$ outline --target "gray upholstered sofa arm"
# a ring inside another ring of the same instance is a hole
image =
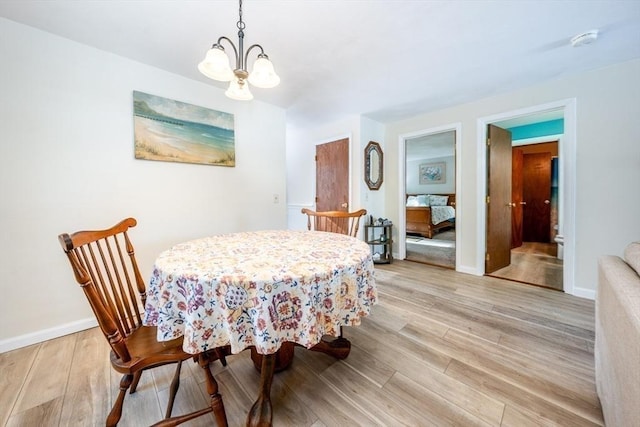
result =
[[[630,265],[639,265],[640,259],[628,263],[616,256],[604,256],[599,259],[599,280],[596,301],[596,331],[595,354],[596,388],[601,402],[606,425],[614,427],[638,426],[640,422],[640,276]],[[640,250],[635,253],[640,257]]]

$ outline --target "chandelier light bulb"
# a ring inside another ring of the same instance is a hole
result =
[[[225,93],[226,96],[232,99],[237,100],[252,100],[253,96],[249,89],[249,83],[244,79],[234,77],[231,81],[229,87]]]
[[[198,64],[198,68],[201,73],[210,78],[219,81],[230,81],[235,77],[230,67],[229,59],[222,47],[214,46],[208,51],[204,60]]]
[[[260,54],[254,63],[253,69],[248,79],[251,84],[260,88],[272,88],[276,86],[280,83],[280,78],[275,72],[273,65],[266,55]]]

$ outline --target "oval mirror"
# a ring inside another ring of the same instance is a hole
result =
[[[370,141],[366,147],[364,153],[365,169],[364,167],[365,182],[370,190],[377,190],[380,188],[383,181],[383,154],[380,145],[376,142]]]

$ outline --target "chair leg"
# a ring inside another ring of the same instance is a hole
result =
[[[218,385],[210,369],[210,364],[212,360],[209,353],[205,352],[196,356],[198,363],[204,370],[207,383],[207,390],[210,397],[210,406],[206,408],[187,414],[179,416],[168,417],[152,425],[152,427],[173,427],[206,414],[213,412],[218,427],[227,427],[228,425],[222,398],[218,391]],[[219,356],[216,352],[216,358]]]
[[[222,398],[218,391],[218,385],[212,373],[209,365],[210,363],[209,356],[205,353],[201,353],[198,359],[198,363],[204,370],[207,383],[207,391],[211,398],[210,405],[215,417],[216,421],[218,427],[227,427],[227,419]]]
[[[166,412],[165,418],[171,418],[172,409],[174,404],[176,394],[178,390],[180,383],[180,375],[181,371],[182,361],[178,361],[176,370],[170,386],[170,390],[169,399]]]
[[[144,371],[138,371],[134,373],[133,380],[132,384],[130,388],[130,394],[132,394],[136,392],[137,386],[141,378],[142,372]]]
[[[112,409],[107,418],[106,423],[106,427],[115,427],[118,423],[121,417],[123,402],[127,391],[131,385],[134,375],[127,374],[122,377],[120,384],[120,390],[117,398]]]
[[[214,350],[217,357],[221,362],[221,363],[225,368],[227,366],[226,355],[226,349],[222,348],[217,348]]]

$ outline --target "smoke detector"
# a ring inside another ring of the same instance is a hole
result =
[[[592,30],[575,36],[571,39],[571,43],[573,47],[579,47],[585,45],[591,44],[591,43],[595,42],[598,37],[598,30]]]

